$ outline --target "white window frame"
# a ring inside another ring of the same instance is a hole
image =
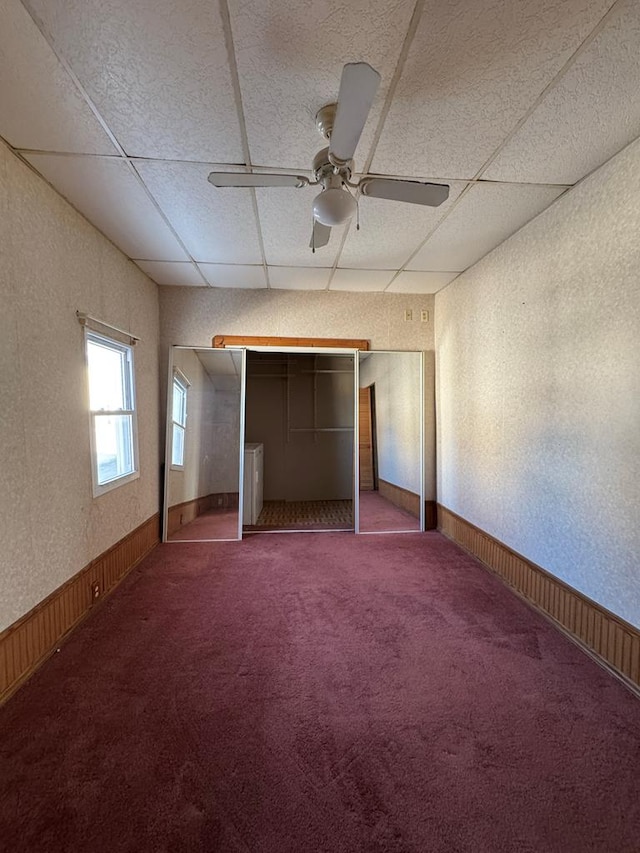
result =
[[[187,421],[188,391],[190,384],[188,380],[181,371],[174,368],[172,386],[171,415],[171,442],[170,449],[171,457],[171,462],[170,466],[171,470],[184,470],[184,462],[186,450],[186,427]],[[183,393],[184,405],[183,409],[184,413],[184,423],[175,420],[175,414],[173,404],[173,390],[177,385]],[[182,451],[182,463],[178,463],[173,460],[174,437],[176,429],[181,429],[183,434]]]
[[[135,386],[135,370],[133,346],[121,342],[104,334],[96,332],[84,326],[87,403],[90,420],[90,439],[92,486],[93,498],[97,497],[134,480],[140,478],[138,444],[138,433]],[[127,401],[131,408],[110,411],[104,410],[92,410],[90,405],[88,348],[91,341],[125,355],[125,363],[128,368],[124,376]],[[104,483],[99,483],[98,466],[98,459],[96,443],[96,416],[107,416],[131,415],[132,433],[132,471],[118,476]]]

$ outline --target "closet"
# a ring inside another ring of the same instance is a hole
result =
[[[364,532],[424,530],[423,363],[422,353],[296,347],[276,348],[267,346],[216,348],[174,346],[171,350],[168,386],[163,539],[167,541],[206,541],[242,538],[243,534],[280,530],[352,530]]]
[[[254,352],[248,351],[246,366],[245,443],[261,443],[264,449],[263,513],[253,528],[320,529],[353,529],[354,451],[354,355],[293,352]]]

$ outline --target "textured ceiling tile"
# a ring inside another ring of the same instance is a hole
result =
[[[340,269],[336,269],[330,285],[330,290],[358,292],[379,292],[384,290],[391,280],[394,274],[392,270]]]
[[[30,154],[25,157],[54,187],[127,255],[131,258],[176,261],[187,261],[187,256],[146,193],[123,159],[88,156],[65,156]]]
[[[313,228],[312,207],[313,200],[320,190],[316,186],[302,189],[280,188],[256,189],[258,207],[267,263],[285,266],[294,265],[332,267],[341,242],[344,226],[333,227],[329,242],[325,247],[318,248],[314,254],[309,245]]]
[[[490,179],[539,182],[573,183],[603,163],[640,134],[640,4],[635,0],[625,0],[617,9],[602,31],[577,59],[556,87],[552,89],[541,104],[500,154],[484,175]]]
[[[225,188],[219,189],[212,186],[206,179],[213,166],[207,164],[142,161],[136,161],[135,165],[146,185],[194,259],[200,262],[232,264],[237,263],[260,264],[262,260],[252,200],[252,191],[248,189]]]
[[[478,183],[469,190],[439,228],[407,266],[409,270],[463,271],[478,260],[548,206],[563,192],[565,188],[511,184]]]
[[[341,267],[396,270],[402,266],[421,242],[443,217],[466,185],[462,181],[451,184],[449,199],[438,207],[434,208],[400,202],[370,198],[360,198],[360,231],[352,224],[339,261]]]
[[[136,261],[136,264],[152,279],[159,285],[192,286],[207,286],[205,281],[196,268],[192,263],[184,263],[149,261]]]
[[[270,266],[268,271],[271,287],[275,289],[306,290],[321,290],[326,288],[330,277],[331,269],[327,268],[295,267],[274,267]]]
[[[471,0],[426,0],[420,23],[373,161],[375,172],[462,178],[474,176],[612,4],[612,0]]]
[[[24,0],[42,21],[128,155],[241,163],[243,158],[238,121],[219,6],[206,0],[135,0]]]
[[[414,7],[414,0],[369,0],[365,3],[340,0],[305,0],[296,4],[283,0],[231,0],[229,6],[252,161],[257,164],[308,169],[316,152],[326,144],[315,129],[315,114],[321,106],[336,100],[343,66],[346,62],[367,61],[383,76],[380,88],[357,152],[357,161],[360,166],[368,154],[385,95],[392,77]]]
[[[0,32],[2,36],[2,47],[0,51],[0,135],[16,148],[22,148],[80,153],[115,154],[116,150],[97,120],[19,0],[5,0],[0,6]]]
[[[460,273],[454,272],[422,272],[402,271],[389,287],[386,292],[405,293],[417,293],[430,294],[438,292],[453,280]]]
[[[198,266],[211,286],[227,288],[252,289],[267,288],[264,266],[211,264],[202,263]]]

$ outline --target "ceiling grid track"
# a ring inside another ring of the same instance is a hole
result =
[[[399,81],[405,66],[406,60],[423,12],[425,0],[417,0],[407,30],[399,55],[376,128],[370,150],[363,167],[362,174],[368,173],[397,87]],[[353,223],[349,221],[346,227],[332,267],[327,285],[325,289],[329,289],[337,268],[348,236]],[[356,200],[360,199],[361,193],[356,190]]]
[[[478,183],[482,182],[481,177],[496,159],[501,152],[527,121],[544,100],[548,93],[554,89],[581,55],[618,11],[624,0],[614,0],[614,2],[593,29],[583,40],[550,81],[543,89],[535,100],[473,177],[469,179],[466,186],[444,216],[439,220],[395,274],[384,290],[385,293],[396,279],[405,271],[407,266],[412,260],[424,247],[440,227],[454,211],[472,187]],[[555,185],[553,186],[565,186],[567,190],[572,185]],[[508,182],[492,181],[491,183],[510,183]],[[457,275],[463,274],[461,270]]]
[[[55,56],[58,62],[72,81],[75,87],[118,152],[119,157],[106,157],[123,161],[135,179],[182,249],[204,284],[208,286],[206,279],[189,251],[160,206],[142,179],[135,166],[111,130],[92,99],[63,55],[58,49],[54,39],[36,13],[32,9],[28,0],[21,0],[21,3]],[[75,156],[92,156],[80,154]],[[98,157],[104,155],[92,155]]]
[[[230,15],[227,0],[219,0],[219,7],[222,20],[234,96],[239,125],[244,158],[247,169],[252,170],[251,156],[246,125],[240,80],[238,70]],[[263,267],[267,288],[271,288],[263,236],[261,227],[256,190],[251,188],[252,205],[255,219]]]

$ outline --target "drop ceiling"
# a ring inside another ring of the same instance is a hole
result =
[[[98,0],[4,0],[0,8],[0,136],[159,285],[433,293],[442,288],[640,134],[640,2],[632,0],[370,0],[366,4],[340,0]],[[318,108],[336,99],[343,64],[365,60],[381,73],[382,82],[356,153],[355,171],[449,183],[450,199],[436,209],[364,197],[360,203],[360,230],[353,223],[333,229],[329,245],[312,253],[309,246],[313,189],[216,189],[206,181],[210,170],[291,171],[311,177],[312,156],[325,145],[313,122]]]

